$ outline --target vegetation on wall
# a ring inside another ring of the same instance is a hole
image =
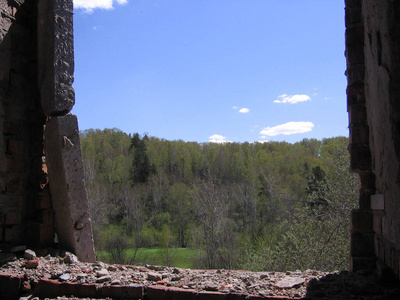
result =
[[[117,263],[136,263],[141,248],[157,249],[164,265],[174,265],[177,249],[190,248],[192,252],[192,268],[234,268],[258,270],[280,270],[313,269],[325,270],[348,269],[349,213],[357,204],[359,184],[357,176],[348,172],[349,156],[347,150],[348,138],[342,137],[321,140],[306,139],[294,144],[283,142],[253,143],[227,143],[223,144],[170,141],[138,134],[128,135],[117,129],[87,130],[81,133],[81,139],[85,170],[85,176],[96,247],[102,253],[109,253],[103,257]]]

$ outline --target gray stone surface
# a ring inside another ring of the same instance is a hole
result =
[[[39,71],[39,88],[41,92],[41,101],[43,110],[46,115],[60,115],[70,112],[75,102],[75,93],[72,86],[74,79],[73,75],[74,71],[73,27],[73,7],[72,0],[57,0],[51,1],[43,0],[39,0],[38,9],[38,49]]]
[[[94,261],[95,259],[93,238],[92,235],[91,223],[88,212],[88,205],[87,196],[83,180],[84,174],[81,150],[76,116],[69,114],[65,116],[53,117],[47,122],[45,134],[45,144],[46,156],[50,181],[50,189],[52,196],[56,222],[56,229],[60,245],[76,254],[81,261]]]

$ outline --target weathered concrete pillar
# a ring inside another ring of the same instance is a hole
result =
[[[56,229],[59,241],[62,246],[74,252],[83,261],[95,261],[91,224],[86,193],[83,179],[84,173],[80,144],[79,133],[76,116],[69,114],[65,116],[53,117],[47,122],[45,134],[45,146],[50,182],[50,191],[51,191],[56,222]]]
[[[84,184],[84,172],[79,137],[78,123],[76,116],[69,114],[75,102],[75,94],[72,85],[74,79],[73,24],[73,7],[72,0],[39,0],[38,7],[38,58],[39,88],[41,95],[41,103],[44,113],[48,118],[45,131],[45,149],[51,196],[55,213],[56,232],[61,246],[75,253],[81,261],[95,261],[94,245],[86,191]]]

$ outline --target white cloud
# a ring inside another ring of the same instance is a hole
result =
[[[250,109],[248,108],[241,108],[239,111],[239,113],[241,113],[245,114],[250,112]]]
[[[235,110],[239,108],[237,106],[233,106],[233,107],[231,108]]]
[[[215,134],[209,137],[209,142],[212,143],[226,143],[230,142],[226,137],[218,134]]]
[[[306,95],[290,95],[284,94],[277,97],[280,99],[274,100],[274,103],[286,103],[295,104],[301,102],[311,101],[311,100],[310,96]]]
[[[73,0],[74,6],[74,8],[78,9],[82,9],[87,13],[92,13],[94,9],[102,9],[109,10],[113,8],[113,0]],[[129,0],[116,0],[117,3],[121,5],[127,4]]]
[[[272,127],[267,127],[260,131],[260,134],[264,136],[262,137],[266,136],[287,135],[310,132],[314,126],[315,125],[311,122],[287,122],[287,123],[279,125]]]

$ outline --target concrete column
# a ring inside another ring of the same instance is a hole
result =
[[[89,215],[87,196],[83,180],[84,173],[77,120],[76,116],[69,114],[65,116],[53,117],[47,122],[45,136],[45,148],[50,182],[49,182],[55,214],[56,230],[59,242],[62,247],[75,253],[81,261],[94,261],[95,257],[92,234],[91,221]]]

